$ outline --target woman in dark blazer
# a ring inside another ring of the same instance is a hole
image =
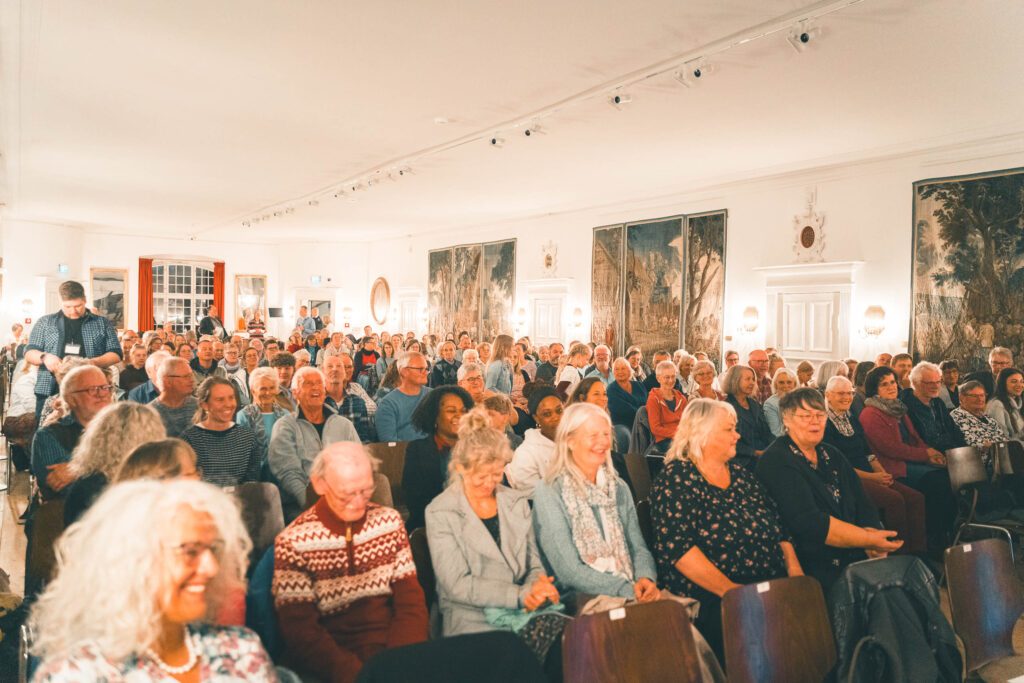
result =
[[[457,386],[445,385],[434,389],[423,398],[411,416],[411,423],[428,436],[409,442],[406,452],[402,481],[402,490],[409,512],[409,517],[406,523],[408,533],[424,526],[424,511],[428,504],[444,490],[451,454],[451,450],[457,441],[459,423],[463,415],[474,407],[473,399],[467,391]]]
[[[826,407],[821,393],[815,389],[799,388],[780,399],[780,411],[787,433],[773,442],[758,460],[755,472],[777,504],[784,524],[792,535],[798,559],[805,572],[819,580],[826,592],[848,564],[871,557],[881,557],[900,548],[903,541],[893,540],[898,532],[882,530],[875,507],[866,495],[853,468],[839,450],[822,442],[827,422]]]
[[[754,397],[757,391],[757,383],[755,373],[749,366],[735,365],[727,371],[722,382],[722,390],[726,395],[726,401],[732,405],[737,415],[736,430],[741,436],[736,448],[736,462],[753,471],[757,460],[774,439],[761,405]]]

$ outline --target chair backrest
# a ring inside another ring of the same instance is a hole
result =
[[[574,619],[567,625],[563,635],[563,666],[565,683],[618,683],[624,681],[657,681],[665,683],[683,683],[701,681],[701,668],[689,618],[685,606],[673,600],[661,600],[652,603],[636,604]]]
[[[32,527],[26,572],[26,586],[41,587],[51,578],[56,566],[55,543],[64,530],[64,500],[60,498],[43,501],[33,512]]]
[[[645,499],[636,503],[636,508],[640,529],[644,539],[649,549],[653,549],[655,537],[652,518],[650,501]]]
[[[386,507],[395,507],[392,494],[392,488],[389,479],[380,472],[374,472],[374,492],[371,498],[371,502]],[[306,509],[310,508],[319,500],[320,496],[315,490],[311,481],[307,486],[306,495]]]
[[[650,430],[649,417],[647,413],[646,406],[641,406],[637,411],[631,431],[629,451],[637,453],[645,453],[649,447],[652,440],[652,435]]]
[[[1011,440],[1006,443],[1012,473],[1024,474],[1024,442],[1017,440]]]
[[[382,442],[366,444],[366,447],[370,453],[381,461],[379,472],[387,477],[390,484],[390,489],[393,501],[393,507],[401,510],[404,506],[404,499],[401,484],[404,467],[406,447],[408,442]]]
[[[254,560],[260,558],[268,547],[272,546],[276,535],[284,529],[284,517],[279,489],[274,484],[263,482],[250,482],[237,486],[233,493],[239,504],[243,522],[248,532],[253,545],[252,554]]]
[[[992,538],[948,548],[945,553],[945,564],[953,626],[963,642],[967,658],[968,672],[973,671],[993,660],[1014,654],[1012,635],[1015,624],[1024,611],[1024,595],[1015,574],[1008,544],[1001,539]]]
[[[821,586],[814,578],[801,576],[747,585],[728,591],[722,599],[722,618],[726,667],[731,683],[783,681],[790,683],[820,683],[836,663],[836,647]]]
[[[982,483],[988,481],[988,475],[983,462],[980,451],[974,447],[963,447],[951,449],[946,451],[947,468],[953,492],[957,493],[967,485]]]
[[[414,562],[417,572],[417,577],[426,597],[428,610],[437,600],[436,583],[436,576],[434,570],[425,528],[418,528],[413,531],[409,538]]]
[[[624,458],[629,476],[633,486],[634,499],[637,501],[645,500],[649,498],[651,483],[650,473],[644,455],[640,453],[631,452],[626,454]]]
[[[265,551],[254,565],[254,570],[247,584],[245,625],[256,633],[260,638],[266,651],[274,658],[280,655],[282,644],[277,622],[272,587],[274,568],[274,550],[272,546]]]

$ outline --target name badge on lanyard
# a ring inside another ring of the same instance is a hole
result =
[[[64,356],[81,356],[81,345],[73,342],[69,342],[65,344],[64,351]]]

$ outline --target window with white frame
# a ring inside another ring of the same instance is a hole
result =
[[[158,326],[171,321],[175,332],[184,332],[197,326],[208,307],[213,304],[214,281],[213,264],[169,261],[154,261],[152,270],[153,276],[153,310]]]

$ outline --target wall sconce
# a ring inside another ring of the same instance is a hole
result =
[[[756,307],[751,306],[744,309],[742,320],[742,328],[745,332],[752,333],[756,331],[759,325],[759,313]]]
[[[581,328],[583,321],[583,313],[581,308],[575,308],[572,315],[572,324],[574,328]]]
[[[863,328],[865,333],[872,336],[880,336],[885,329],[885,310],[880,306],[869,306],[864,312]]]
[[[517,328],[520,329],[524,328],[526,324],[526,312],[524,308],[519,308],[516,313],[514,323]]]

